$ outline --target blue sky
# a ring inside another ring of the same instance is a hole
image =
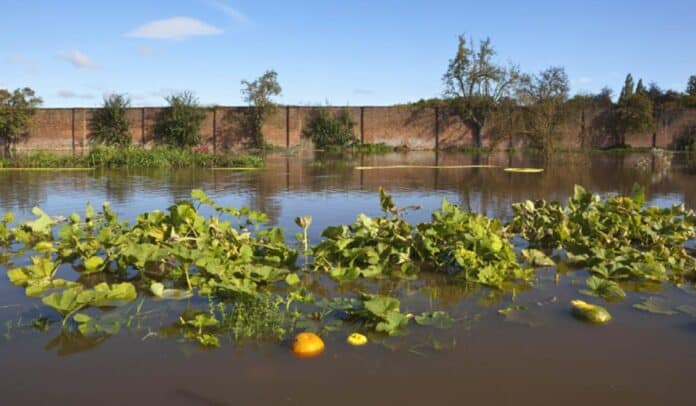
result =
[[[683,91],[689,75],[696,74],[696,10],[693,0],[631,1],[411,1],[329,1],[177,0],[164,1],[0,0],[0,88],[33,87],[44,100],[44,106],[99,106],[103,95],[114,91],[128,93],[136,106],[163,105],[163,95],[182,90],[193,90],[203,104],[241,105],[240,80],[256,78],[267,69],[276,69],[284,92],[278,102],[292,104],[385,105],[438,96],[442,91],[441,77],[456,48],[457,34],[464,33],[474,38],[490,37],[502,61],[512,61],[529,73],[555,64],[566,67],[574,92],[597,91],[606,85],[618,90],[627,72],[648,82],[655,81],[662,87]]]

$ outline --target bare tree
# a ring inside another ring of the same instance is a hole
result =
[[[460,35],[456,56],[449,61],[448,68],[442,79],[445,85],[445,95],[450,101],[455,114],[464,122],[473,128],[477,146],[482,146],[483,129],[489,117],[496,109],[502,100],[509,98],[513,93],[522,76],[518,67],[511,65],[505,66],[492,61],[496,53],[489,38],[479,41],[477,49],[472,40],[468,45],[465,36]]]
[[[524,121],[527,134],[544,153],[545,158],[549,158],[555,147],[556,142],[560,135],[559,128],[566,117],[566,102],[568,98],[569,86],[568,77],[563,67],[550,67],[536,75],[526,76],[522,81],[522,85],[519,89],[518,94],[519,100],[522,104],[524,109]]]

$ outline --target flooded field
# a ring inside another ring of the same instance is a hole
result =
[[[196,342],[184,339],[175,327],[183,311],[207,307],[200,299],[163,301],[139,291],[137,302],[104,313],[126,312],[128,322],[114,334],[81,334],[62,326],[57,313],[4,277],[10,267],[7,258],[0,262],[0,315],[4,336],[0,341],[0,387],[3,404],[168,404],[172,405],[283,404],[579,404],[688,404],[694,393],[691,383],[696,372],[696,294],[693,283],[621,283],[626,296],[619,300],[606,300],[580,293],[586,289],[587,269],[564,264],[539,268],[530,281],[499,289],[454,280],[444,274],[424,273],[417,278],[359,279],[341,282],[308,271],[308,291],[318,299],[369,292],[399,298],[403,313],[446,311],[454,321],[452,328],[440,329],[412,325],[405,333],[391,337],[369,333],[370,342],[361,348],[345,344],[347,334],[362,328],[358,325],[342,325],[323,334],[327,349],[318,358],[298,359],[289,350],[290,331],[282,340],[222,340],[219,348],[204,348]],[[0,172],[0,213],[14,212],[18,220],[31,219],[34,205],[52,216],[83,212],[87,201],[98,207],[106,200],[121,218],[133,221],[139,213],[166,209],[176,202],[190,199],[192,189],[201,189],[220,205],[249,208],[267,213],[270,224],[285,230],[288,244],[298,248],[292,235],[299,231],[295,218],[310,215],[309,243],[318,244],[325,227],[353,223],[358,215],[380,216],[380,186],[391,195],[398,207],[420,206],[404,212],[404,219],[411,224],[429,221],[444,198],[466,210],[509,222],[513,215],[511,204],[529,199],[568,202],[576,184],[603,196],[613,194],[630,195],[635,183],[645,186],[646,205],[662,207],[683,203],[688,208],[696,208],[696,176],[686,171],[679,155],[671,159],[651,154],[569,154],[557,158],[541,173],[508,173],[502,167],[540,167],[540,156],[500,154],[489,158],[455,153],[413,152],[344,157],[329,154],[269,155],[264,169],[248,171],[212,170],[124,170]],[[570,314],[570,302],[577,298],[605,306],[614,319],[603,327],[578,321]],[[499,168],[435,168],[435,166],[495,165]],[[99,276],[81,275],[82,283],[93,285],[101,281]],[[633,307],[647,302],[660,304],[652,312]],[[517,252],[527,244],[516,237],[512,242]],[[304,259],[301,255],[296,262],[302,268]]]

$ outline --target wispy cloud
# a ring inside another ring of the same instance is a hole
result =
[[[59,90],[57,94],[58,97],[68,99],[90,99],[94,98],[94,95],[89,93],[77,93],[73,91],[69,90]]]
[[[250,19],[244,14],[232,7],[227,4],[221,0],[204,0],[204,3],[210,7],[216,9],[224,14],[231,19],[236,23],[242,25],[246,25],[251,23]]]
[[[6,56],[4,60],[8,63],[22,67],[25,71],[32,72],[36,72],[38,67],[34,60],[23,54],[19,53],[14,53]]]
[[[126,36],[138,38],[159,39],[180,40],[196,36],[217,35],[223,33],[223,29],[213,26],[191,17],[173,17],[173,18],[151,21],[127,33]]]
[[[370,95],[374,93],[371,90],[362,88],[357,88],[353,90],[353,94],[358,95]]]
[[[69,51],[60,53],[56,56],[59,58],[69,62],[75,67],[79,69],[92,69],[97,67],[96,63],[88,56],[78,50],[74,49]]]
[[[138,54],[143,57],[148,57],[153,56],[157,53],[155,49],[153,47],[147,46],[143,46],[138,49]]]

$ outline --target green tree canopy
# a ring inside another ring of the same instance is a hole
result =
[[[620,93],[619,100],[619,104],[623,100],[627,98],[629,98],[635,93],[634,90],[634,81],[632,76],[630,73],[626,76],[624,85]]]
[[[278,74],[273,70],[268,70],[260,77],[252,81],[243,80],[241,93],[244,99],[251,108],[247,124],[255,139],[257,146],[263,147],[265,143],[262,131],[262,127],[265,120],[275,110],[276,106],[271,97],[281,95],[282,89],[277,79]]]
[[[43,102],[39,97],[35,96],[35,92],[29,88],[23,88],[12,91],[5,89],[0,89],[0,141],[4,146],[4,153],[9,154],[13,146],[16,142],[27,134],[27,128],[35,112],[36,108]]]
[[[691,75],[689,79],[687,84],[686,93],[690,96],[696,96],[696,75]]]
[[[630,133],[637,133],[651,131],[655,126],[655,120],[653,108],[653,104],[649,96],[645,94],[636,93],[629,96],[624,96],[615,107],[614,114],[617,134],[619,135],[619,140],[621,145],[626,145],[626,135]]]

